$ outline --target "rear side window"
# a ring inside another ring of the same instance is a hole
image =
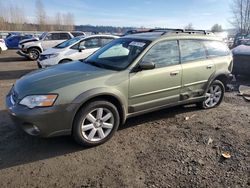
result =
[[[60,40],[66,40],[71,38],[68,33],[60,33]]]
[[[143,58],[143,61],[146,61],[155,63],[157,69],[158,68],[165,67],[167,66],[179,64],[179,51],[177,41],[163,41],[165,42],[160,42],[153,46],[147,53]]]
[[[207,50],[208,56],[209,57],[213,57],[226,56],[230,54],[230,52],[228,48],[223,42],[215,41],[205,41],[204,43]]]
[[[199,60],[206,59],[206,51],[204,46],[201,41],[197,40],[180,40],[181,59],[181,62],[184,63],[188,62],[193,61]]]

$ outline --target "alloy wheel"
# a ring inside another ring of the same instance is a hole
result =
[[[89,141],[93,142],[97,142],[102,140],[108,136],[112,130],[114,126],[114,116],[112,112],[109,109],[105,108],[96,108],[86,115],[86,116],[82,122],[81,127],[81,132],[84,138]]]
[[[211,85],[206,94],[205,105],[209,108],[211,108],[215,106],[220,102],[222,95],[222,88],[218,85]]]

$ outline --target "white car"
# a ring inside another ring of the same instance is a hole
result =
[[[49,32],[45,32],[38,38],[36,38],[26,39],[19,42],[19,46],[18,46],[20,50],[17,53],[22,56],[24,56],[30,59],[31,60],[36,60],[38,59],[40,54],[45,50],[50,48],[64,41],[68,40],[77,36],[85,36],[85,33],[76,31],[69,32],[63,31],[51,31]]]
[[[2,51],[6,51],[8,49],[5,43],[4,39],[0,39],[0,55]]]
[[[108,35],[90,35],[92,36],[84,37],[76,37],[61,43],[52,48],[46,50],[42,53],[41,54],[37,62],[39,68],[45,68],[50,66],[68,62],[70,61],[82,59],[86,58],[97,50],[116,38],[120,38],[118,36]]]

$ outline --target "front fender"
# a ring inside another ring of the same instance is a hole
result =
[[[97,97],[108,96],[115,98],[120,103],[122,111],[123,117],[121,118],[121,122],[124,123],[126,119],[127,113],[127,108],[128,104],[125,96],[119,91],[113,88],[108,88],[102,87],[104,88],[98,88],[89,90],[84,92],[78,96],[73,100],[71,106],[70,104],[67,110],[69,111],[73,111],[75,115],[77,112],[82,106],[84,104],[88,101],[92,99]],[[73,117],[72,122],[73,124],[74,119]]]

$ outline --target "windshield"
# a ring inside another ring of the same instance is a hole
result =
[[[150,41],[138,39],[121,38],[111,42],[86,59],[85,62],[88,63],[92,64],[96,66],[108,69],[117,70],[122,70],[128,67],[141,53],[145,48],[149,45]]]
[[[39,37],[39,40],[42,40],[45,36],[47,33],[46,32],[42,33]]]
[[[59,44],[54,47],[55,48],[65,48],[70,46],[74,44],[79,41],[79,40],[83,38],[84,37],[77,37],[70,39]]]

